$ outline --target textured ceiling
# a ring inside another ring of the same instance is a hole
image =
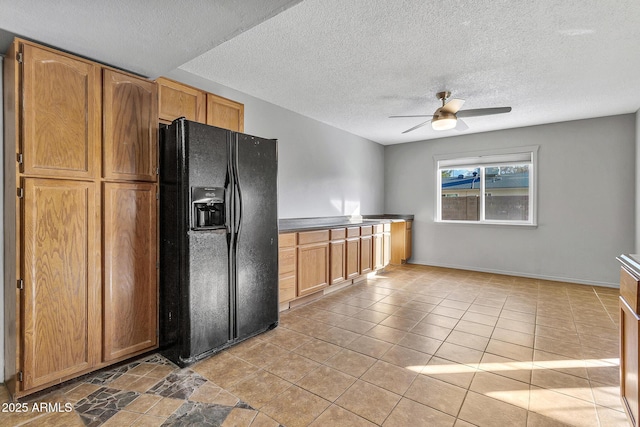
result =
[[[640,109],[640,1],[636,0],[478,0],[441,2],[420,0],[244,0],[154,0],[123,0],[104,2],[80,0],[0,0],[0,42],[16,34],[151,77],[179,68],[385,145],[461,134],[456,131],[435,132],[429,125],[405,135],[400,133],[420,122],[420,118],[388,119],[389,115],[430,114],[440,105],[434,94],[444,89],[465,100],[464,109],[511,106],[512,113],[487,117],[466,118],[469,133],[633,112]]]
[[[280,12],[301,0],[134,0],[115,0],[107,1],[85,0],[0,0],[0,31],[28,38],[152,78],[165,74],[186,62]]]
[[[406,142],[459,134],[456,130],[437,132],[426,126],[403,136],[401,132],[419,123],[420,118],[388,119],[388,115],[431,114],[440,105],[434,94],[445,89],[466,101],[463,109],[510,106],[514,109],[510,114],[465,119],[470,133],[592,117],[634,112],[640,107],[640,1],[566,0],[562,1],[484,0],[442,2],[418,0],[305,0],[299,4],[180,67],[185,70],[383,144]]]

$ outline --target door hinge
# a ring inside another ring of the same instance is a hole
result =
[[[18,52],[16,56],[18,58],[16,58],[18,63],[23,63],[23,54],[22,52]]]
[[[18,380],[19,382],[23,382],[23,372],[21,371],[20,370],[17,374]]]
[[[18,153],[17,156],[17,163],[20,165],[24,164],[23,163],[23,155],[22,153]]]
[[[23,279],[17,279],[17,288],[21,290],[25,289],[24,288],[24,283]]]
[[[17,197],[21,199],[24,197],[24,192],[23,188],[18,188],[17,191]]]
[[[157,167],[156,170],[156,175],[159,175],[159,167]]]

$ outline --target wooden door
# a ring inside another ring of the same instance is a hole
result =
[[[347,239],[345,253],[346,251],[346,278],[351,279],[360,275],[360,237],[357,238]]]
[[[39,176],[85,178],[93,178],[98,176],[101,120],[100,113],[100,69],[97,65],[23,43],[23,69],[22,90],[23,172],[28,175]]]
[[[346,268],[346,240],[330,241],[330,284],[335,284],[343,282],[347,279]]]
[[[622,296],[619,297],[620,313],[620,393],[624,408],[631,425],[634,427],[638,427],[638,417],[640,414],[640,384],[638,380],[639,370],[639,330],[640,318],[633,310]]]
[[[244,105],[240,103],[212,94],[207,94],[207,124],[227,129],[238,132],[244,132]]]
[[[115,180],[156,181],[157,173],[158,105],[156,83],[126,74],[105,69],[103,75],[103,93],[104,99],[103,106],[104,128],[103,159],[104,167],[103,174],[104,178]]]
[[[157,344],[157,243],[156,200],[157,186],[151,183],[104,183],[104,312],[104,361],[110,361],[128,356],[141,351],[154,348]]]
[[[365,274],[373,271],[373,239],[371,235],[367,236],[362,236],[360,242],[360,274]]]
[[[328,286],[329,280],[329,242],[322,242],[298,247],[298,296],[302,296],[310,294],[320,290]]]
[[[386,228],[383,234],[383,266],[386,266],[390,264],[391,258],[391,237],[390,232]],[[385,228],[387,226],[390,224],[385,224]],[[390,230],[390,226],[389,226],[389,230]]]
[[[384,267],[384,252],[383,233],[373,235],[373,269],[376,270],[380,269]]]
[[[100,351],[100,324],[101,318],[99,285],[100,261],[100,244],[98,207],[99,199],[94,182],[27,178],[23,180],[24,194],[24,238],[23,345],[23,368],[24,376],[23,389],[27,390],[87,370],[98,363]]]
[[[159,118],[162,123],[169,124],[177,118],[184,117],[188,120],[202,123],[206,123],[206,93],[195,88],[164,78],[160,78],[156,80],[158,87],[159,111]]]
[[[412,221],[407,221],[405,227],[405,239],[404,258],[405,262],[412,257]]]

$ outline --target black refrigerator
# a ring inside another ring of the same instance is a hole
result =
[[[160,246],[160,347],[163,354],[182,367],[276,326],[278,322],[278,228],[277,205],[277,140],[256,137],[190,121],[180,118],[160,131],[160,220],[159,224]]]

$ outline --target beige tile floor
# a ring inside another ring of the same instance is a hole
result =
[[[187,401],[208,402],[233,407],[222,426],[469,426],[628,426],[619,398],[618,321],[618,289],[613,289],[448,269],[409,265],[389,268],[383,274],[281,314],[279,327],[189,367],[206,380],[186,399],[176,399],[147,394],[157,368],[145,363],[109,384],[113,389],[134,390],[140,394],[103,425],[161,425]],[[77,413],[59,414],[0,414],[0,425],[83,425]],[[78,402],[99,387],[81,380],[36,398],[42,401]],[[162,369],[177,372],[176,366]]]

